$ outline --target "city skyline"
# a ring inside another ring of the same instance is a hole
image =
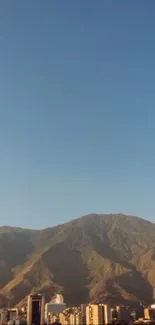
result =
[[[32,325],[59,325],[57,324],[66,325],[96,325],[119,324],[149,324],[155,321],[155,304],[145,306],[141,304],[133,305],[133,306],[128,304],[122,305],[115,304],[114,306],[108,303],[103,302],[97,303],[93,303],[91,302],[75,306],[71,305],[67,306],[65,303],[61,304],[64,300],[62,295],[56,294],[55,299],[53,299],[49,302],[46,302],[44,294],[36,294],[34,295],[30,294],[27,298],[27,305],[14,308],[4,308],[0,310],[0,321],[1,325],[18,325],[23,324]]]

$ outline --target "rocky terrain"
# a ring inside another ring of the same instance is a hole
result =
[[[30,230],[18,228],[6,227],[0,227],[0,306],[23,304],[30,292],[37,292],[44,293],[48,298],[56,292],[63,292],[66,302],[74,304],[81,302],[94,301],[131,302],[143,301],[147,303],[151,302],[155,296],[155,224],[136,217],[119,214],[101,215],[91,214],[58,226],[41,230]]]

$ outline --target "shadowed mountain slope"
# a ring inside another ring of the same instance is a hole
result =
[[[101,215],[92,214],[80,218],[59,226],[42,230],[32,230],[10,227],[0,227],[0,306],[6,306],[9,302],[11,306],[24,302],[27,296],[31,292],[36,292],[45,293],[47,297],[59,291],[63,293],[67,302],[71,304],[90,301],[102,301],[119,302],[130,301],[134,302],[138,301],[151,302],[155,295],[155,225],[149,222],[139,218],[121,214]]]

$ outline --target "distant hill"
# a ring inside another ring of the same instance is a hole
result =
[[[151,302],[155,296],[155,224],[136,217],[119,214],[103,215],[91,214],[56,227],[39,230],[25,230],[20,228],[8,227],[0,227],[0,306],[14,305],[23,303],[30,292],[36,292],[45,293],[48,298],[56,292],[62,292],[67,302],[72,304],[90,301],[102,301],[119,302],[130,301],[134,302],[138,301]]]

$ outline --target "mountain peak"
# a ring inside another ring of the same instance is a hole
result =
[[[98,300],[103,301],[117,302],[134,301],[142,301],[151,302],[155,294],[155,282],[154,278],[155,256],[155,225],[141,218],[126,215],[121,213],[113,214],[98,214],[92,213],[73,220],[62,225],[37,231],[33,231],[6,226],[0,228],[0,266],[1,270],[0,289],[0,307],[6,305],[9,300],[11,306],[24,302],[28,294],[34,291],[44,293],[49,298],[58,291],[63,292],[66,302],[79,303]]]

